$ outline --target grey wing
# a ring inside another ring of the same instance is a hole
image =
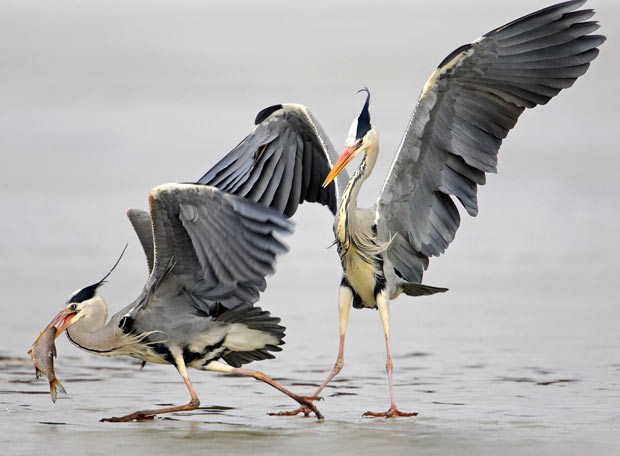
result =
[[[137,209],[127,209],[126,214],[132,225],[136,233],[144,251],[146,257],[149,274],[152,270],[154,261],[154,253],[151,217],[149,213],[145,211]]]
[[[348,178],[346,175],[340,176],[338,180],[326,188],[322,188],[323,181],[338,157],[331,143],[318,123],[305,106],[292,104],[270,106],[257,114],[255,130],[203,176],[197,182],[213,186],[229,193],[244,197],[275,209],[289,217],[295,213],[299,204],[305,201],[316,202],[327,206],[334,214]]]
[[[379,236],[384,240],[393,239],[387,253],[399,274],[409,281],[420,282],[428,263],[428,257],[441,255],[453,239],[460,222],[459,212],[451,196],[456,196],[471,216],[477,215],[477,185],[485,184],[485,172],[496,172],[498,148],[524,109],[544,104],[586,72],[605,37],[591,34],[598,28],[598,23],[587,20],[594,14],[592,10],[576,10],[585,0],[562,3],[536,12],[491,31],[472,43],[461,47],[446,57],[426,83],[377,203],[376,219]]]
[[[150,193],[150,210],[155,254],[153,268],[145,289],[149,293],[157,289],[161,283],[174,284],[181,290],[206,301],[223,303],[226,307],[241,303],[254,303],[266,286],[265,277],[273,273],[276,256],[287,251],[286,245],[279,239],[279,235],[292,232],[293,224],[279,213],[256,203],[227,194],[213,187],[193,184],[166,184],[153,188]],[[158,289],[157,295],[175,291]]]

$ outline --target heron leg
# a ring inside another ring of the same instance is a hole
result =
[[[331,371],[325,380],[320,385],[313,395],[317,397],[327,385],[342,369],[344,365],[344,350],[345,338],[353,296],[352,290],[349,286],[341,285],[339,292],[338,306],[339,322],[339,347],[337,359]]]
[[[416,416],[417,412],[408,413],[399,411],[395,401],[393,381],[393,364],[390,349],[389,335],[390,331],[389,318],[389,300],[385,289],[377,294],[376,300],[384,331],[386,350],[386,369],[389,387],[390,401],[390,408],[385,412],[367,412],[362,415],[365,417],[382,417],[389,418],[398,416],[402,416],[406,417],[411,416]]]
[[[207,364],[206,369],[210,371],[226,373],[231,373],[251,377],[256,379],[269,385],[290,397],[301,405],[301,408],[308,410],[307,417],[310,413],[314,413],[317,419],[323,419],[323,416],[312,402],[312,398],[306,398],[298,395],[290,391],[262,372],[233,367],[217,361],[213,361]]]
[[[303,398],[309,401],[319,400],[321,392],[342,369],[344,365],[344,348],[346,331],[353,297],[352,289],[343,283],[339,290],[338,308],[339,318],[339,346],[337,359],[332,369],[325,380],[319,386],[312,396]],[[307,417],[311,411],[303,406],[292,411],[269,413],[273,416],[293,416],[302,413]]]
[[[199,407],[200,401],[189,379],[184,361],[182,356],[175,356],[175,366],[182,377],[189,392],[191,398],[189,402],[185,405],[138,411],[124,416],[118,417],[104,418],[99,421],[103,422],[125,422],[136,421],[151,420],[158,414],[195,410]]]

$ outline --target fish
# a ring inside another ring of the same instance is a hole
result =
[[[66,395],[66,390],[56,377],[53,363],[56,352],[55,341],[57,328],[51,325],[39,335],[28,352],[35,367],[35,372],[36,378],[40,378],[41,374],[47,377],[49,381],[51,398],[55,404],[58,391]]]

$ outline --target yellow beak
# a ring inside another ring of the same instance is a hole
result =
[[[35,345],[46,331],[52,327],[56,327],[56,332],[55,336],[56,338],[68,327],[72,324],[73,317],[78,313],[66,310],[62,310],[41,332],[34,341],[33,345]]]
[[[361,142],[356,142],[353,146],[349,146],[345,148],[345,149],[336,162],[328,175],[325,179],[322,185],[323,188],[327,187],[335,178],[347,165],[351,161],[355,155],[355,151],[358,150],[361,145]]]

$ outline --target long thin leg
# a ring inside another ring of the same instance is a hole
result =
[[[399,411],[396,405],[394,393],[393,378],[393,365],[390,351],[389,334],[390,330],[389,319],[389,300],[384,289],[377,296],[377,305],[381,319],[384,331],[386,348],[386,370],[389,384],[390,404],[390,408],[385,412],[367,412],[362,416],[369,417],[384,417],[389,418],[399,416],[416,416],[417,412],[407,413]]]
[[[346,331],[348,324],[350,310],[353,297],[352,290],[348,286],[340,285],[338,303],[339,325],[339,347],[337,359],[334,366],[328,376],[320,385],[314,393],[313,396],[317,397],[327,385],[342,369],[344,365],[344,348]]]
[[[313,412],[318,419],[323,419],[323,416],[312,402],[313,401],[307,399],[292,392],[281,385],[262,372],[248,370],[240,368],[235,368],[217,361],[213,361],[206,365],[207,370],[216,372],[231,373],[252,377],[269,385],[290,397],[301,405],[301,407],[308,409],[309,413]]]
[[[339,346],[337,359],[332,369],[325,380],[319,386],[312,396],[304,397],[305,400],[311,401],[320,399],[319,395],[327,385],[342,369],[344,365],[344,348],[346,331],[353,297],[352,289],[343,283],[340,287],[339,292],[338,304],[339,324]],[[311,410],[303,406],[288,412],[283,412],[269,413],[273,416],[293,416],[302,413],[307,417]]]
[[[103,422],[125,422],[147,420],[153,419],[155,415],[159,414],[193,410],[198,408],[200,404],[200,401],[189,379],[184,361],[181,356],[175,356],[175,366],[182,377],[189,392],[191,397],[190,402],[184,405],[168,407],[156,409],[138,411],[124,416],[118,417],[104,418],[99,421]]]

